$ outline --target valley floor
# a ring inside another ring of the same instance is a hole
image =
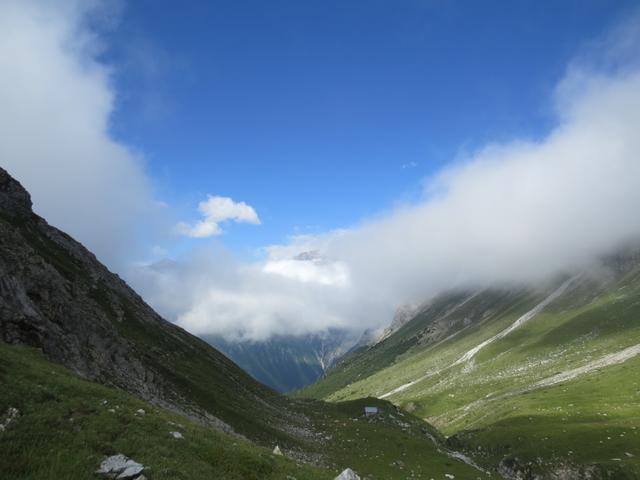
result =
[[[301,480],[331,479],[348,466],[367,479],[403,479],[407,478],[442,479],[476,479],[485,477],[479,469],[469,465],[443,446],[444,440],[437,431],[424,422],[384,401],[371,398],[332,404],[312,400],[294,402],[299,415],[306,416],[312,426],[300,451],[283,450],[284,456],[273,455],[272,447],[261,447],[245,439],[212,430],[179,415],[142,401],[123,391],[83,380],[64,368],[48,361],[36,350],[0,343],[0,416],[15,409],[19,412],[0,433],[0,478],[32,480],[50,479],[63,480],[98,478],[94,472],[106,456],[121,453],[146,466],[145,477],[150,480],[225,479],[250,480],[274,479]],[[377,405],[381,413],[371,418],[363,414],[364,405]],[[179,432],[182,438],[175,438],[171,432]],[[316,462],[302,461],[303,456]]]

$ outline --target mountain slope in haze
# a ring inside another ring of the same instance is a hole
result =
[[[103,267],[87,249],[33,213],[29,196],[21,185],[0,168],[0,396],[0,478],[18,478],[27,480],[88,478],[106,456],[121,453],[149,467],[144,476],[150,480],[267,479],[330,480],[346,467],[354,468],[363,478],[387,478],[391,479],[444,477],[476,478],[480,470],[445,447],[443,438],[432,426],[382,400],[369,398],[334,404],[289,399],[258,383],[210,345],[160,318],[126,283]],[[365,417],[364,406],[378,406],[379,415]],[[277,444],[286,458],[278,458],[271,452]]]
[[[313,383],[322,377],[335,362],[339,358],[347,352],[354,342],[351,335],[341,330],[332,330],[318,334],[312,334],[304,336],[276,336],[264,341],[228,341],[221,337],[203,337],[203,339],[225,354],[257,380],[280,392],[287,392],[298,389]]]
[[[560,278],[538,288],[447,293],[435,299],[411,321],[379,344],[353,352],[322,380],[298,394],[337,401],[369,395],[390,400],[432,423],[449,437],[449,444],[470,453],[483,465],[498,465],[505,478],[533,479],[540,478],[640,478],[640,274],[640,255],[635,248],[610,257],[579,274]]]

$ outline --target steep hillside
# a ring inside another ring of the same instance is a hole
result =
[[[303,428],[302,417],[289,413],[289,402],[253,379],[224,356],[204,342],[161,318],[116,275],[110,272],[83,246],[33,213],[29,194],[4,171],[0,169],[0,336],[5,342],[39,347],[49,359],[61,363],[86,378],[121,388],[151,402],[183,413],[224,431],[233,431],[261,442],[272,442],[277,438],[282,443],[297,441],[286,431]]]
[[[143,300],[81,245],[33,213],[28,192],[0,168],[0,336],[0,478],[40,479],[45,478],[67,479],[90,478],[104,458],[120,453],[146,466],[144,477],[150,480],[175,479],[332,479],[346,467],[352,467],[365,478],[476,478],[483,472],[468,459],[445,446],[441,435],[432,426],[384,401],[370,398],[335,404],[287,399],[259,383],[211,346],[159,317]],[[378,406],[379,412],[371,417],[365,415],[364,406]],[[276,445],[283,456],[272,453]]]
[[[476,454],[484,465],[500,465],[507,478],[535,478],[536,473],[552,479],[562,471],[568,476],[556,478],[636,478],[640,473],[640,411],[637,406],[640,396],[640,259],[636,249],[604,260],[601,265],[577,275],[559,279],[539,289],[453,293],[436,298],[428,308],[387,339],[373,347],[355,352],[319,383],[297,394],[333,400],[345,400],[369,395],[387,399],[428,420],[448,435],[450,444]]]

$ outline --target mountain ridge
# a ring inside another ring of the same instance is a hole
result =
[[[338,402],[368,395],[386,399],[428,421],[449,437],[447,443],[472,456],[482,466],[498,465],[498,471],[508,479],[591,479],[610,478],[632,479],[640,477],[640,415],[636,409],[640,386],[640,249],[631,245],[579,272],[564,275],[535,288],[493,289],[445,292],[432,300],[426,308],[381,343],[351,353],[319,382],[295,394]]]

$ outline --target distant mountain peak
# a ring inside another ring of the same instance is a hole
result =
[[[308,261],[317,262],[325,260],[325,259],[319,250],[313,250],[309,251],[301,252],[293,257],[294,260],[303,261]]]

